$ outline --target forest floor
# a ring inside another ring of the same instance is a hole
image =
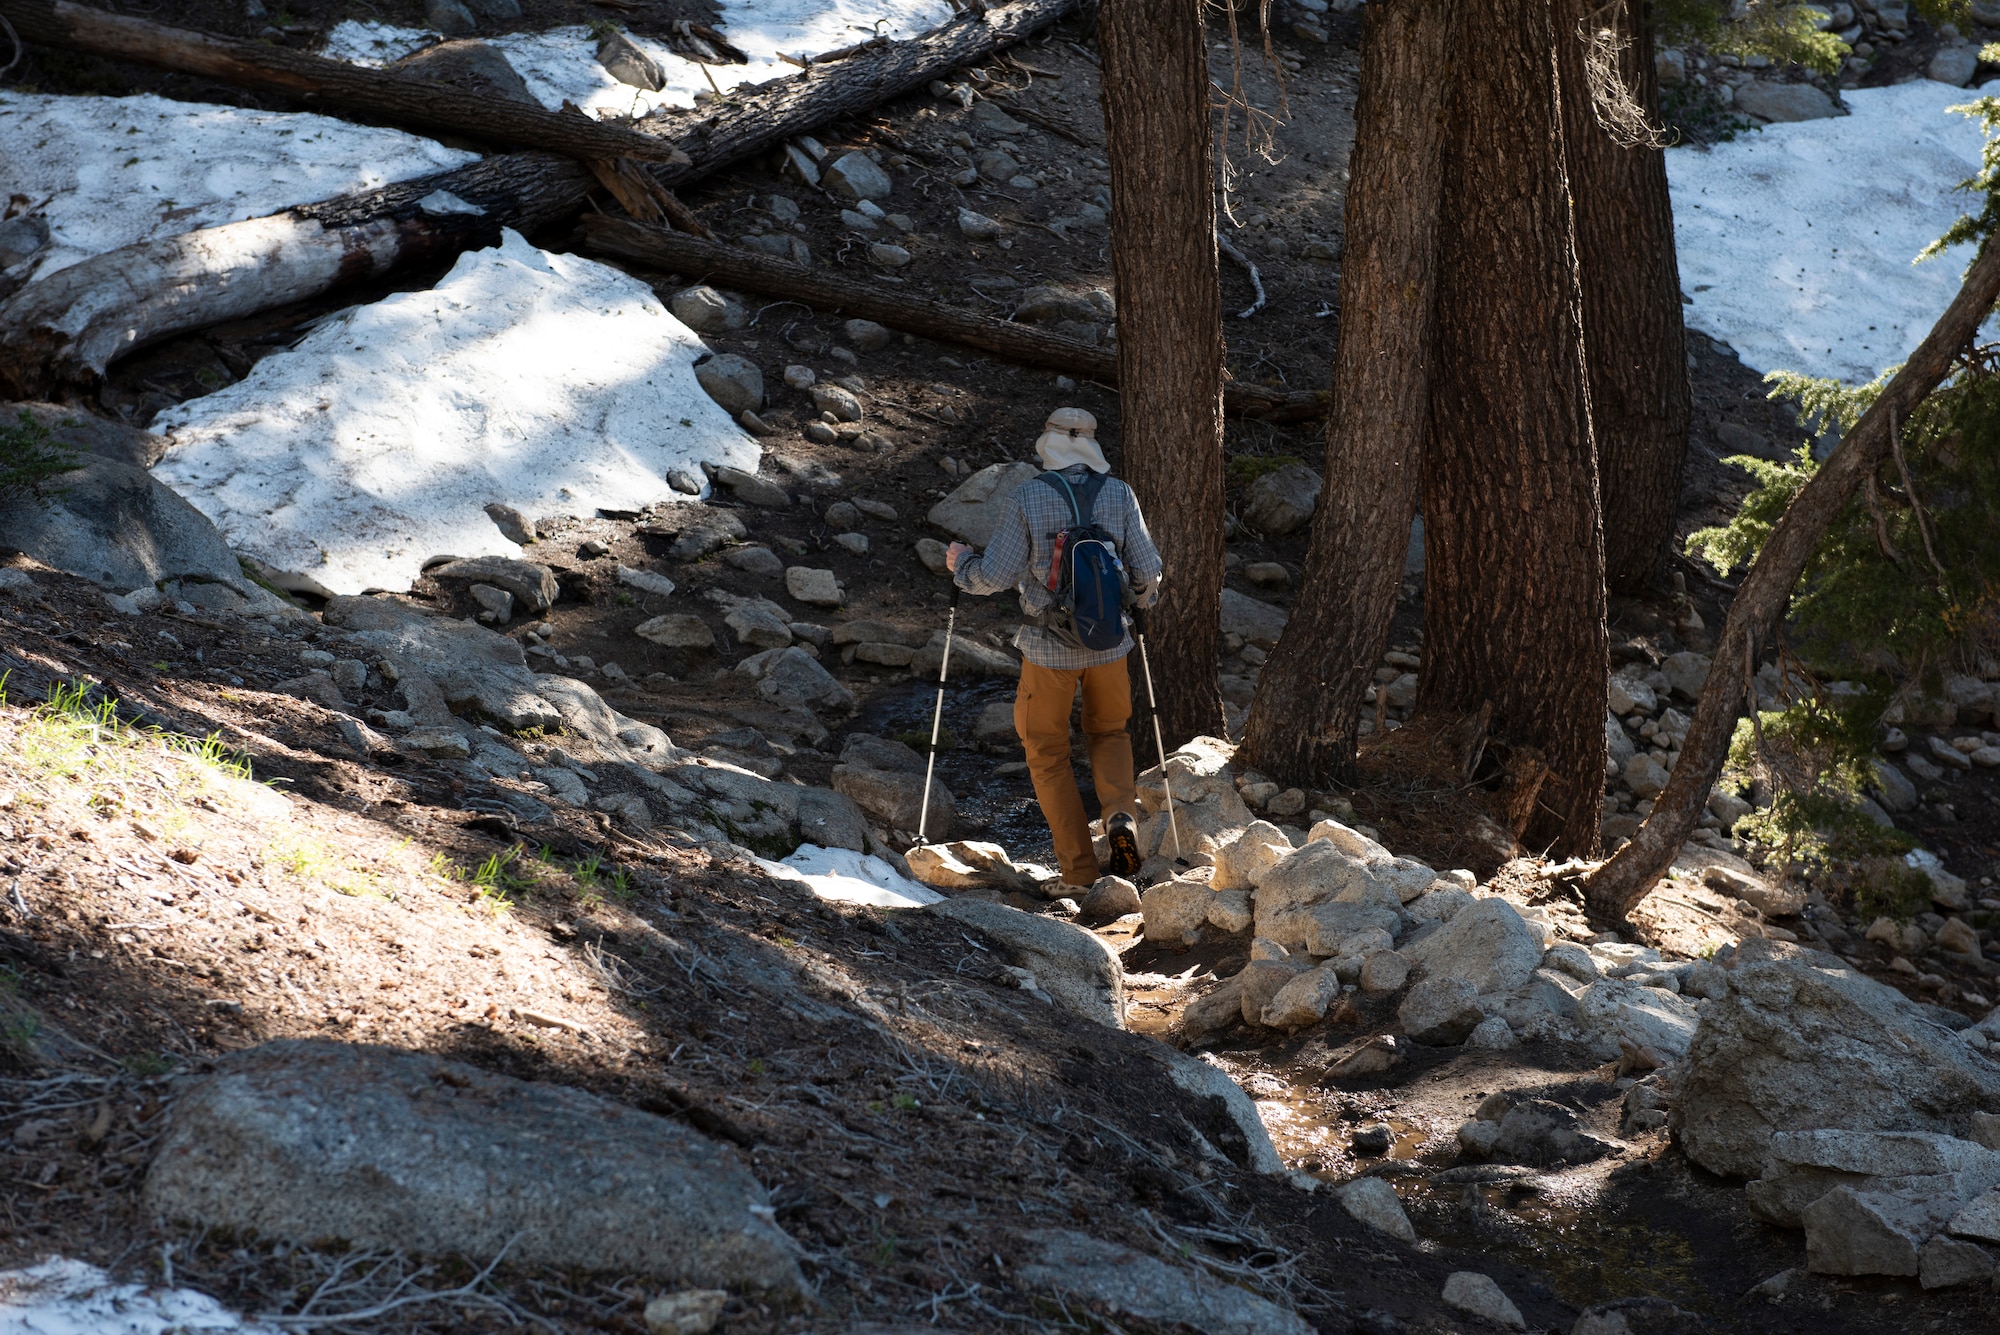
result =
[[[1616,1136],[1620,1073],[1573,1044],[1435,1051],[1374,1079],[1328,1080],[1331,1054],[1393,1027],[1393,1014],[1355,1014],[1283,1041],[1215,1054],[1257,1103],[1286,1166],[1329,1185],[1369,1170],[1396,1180],[1424,1242],[1407,1248],[1369,1231],[1320,1192],[1252,1172],[1216,1106],[1180,1092],[1144,1054],[1153,1040],[1068,1021],[1022,991],[976,941],[932,918],[823,902],[745,862],[567,808],[532,843],[464,804],[465,780],[447,765],[357,756],[327,710],[262,688],[300,676],[302,640],[220,614],[112,616],[92,586],[36,570],[37,600],[0,605],[8,694],[0,720],[0,876],[12,878],[0,941],[14,1054],[4,1079],[1,1266],[59,1253],[150,1279],[196,1285],[243,1311],[281,1310],[330,1272],[328,1254],[241,1239],[183,1235],[144,1216],[137,1187],[179,1074],[274,1037],[329,1036],[424,1049],[523,1077],[575,1085],[684,1120],[741,1150],[805,1250],[817,1298],[804,1312],[734,1298],[724,1329],[1149,1329],[1130,1316],[1066,1310],[1011,1280],[1027,1226],[1060,1226],[1183,1257],[1298,1310],[1323,1331],[1488,1330],[1436,1297],[1450,1271],[1492,1274],[1537,1329],[1565,1330],[1583,1306],[1647,1293],[1670,1298],[1715,1332],[2000,1330],[1988,1295],[1924,1294],[1911,1281],[1801,1278],[1777,1301],[1745,1297],[1754,1284],[1803,1263],[1800,1238],[1751,1220],[1739,1188],[1692,1167],[1662,1132],[1594,1165],[1500,1178],[1450,1179],[1456,1125],[1492,1090],[1537,1090],[1570,1100]],[[920,516],[970,470],[1025,457],[1047,411],[1069,403],[1096,413],[1114,467],[1120,457],[1116,391],[906,338],[860,352],[833,317],[745,297],[753,322],[706,340],[760,364],[771,387],[765,471],[794,491],[787,509],[736,508],[753,541],[836,573],[847,596],[839,618],[887,620],[919,644],[944,621],[946,587],[914,554]],[[1064,136],[920,94],[821,137],[903,156],[894,204],[927,240],[894,276],[912,292],[1004,317],[1029,287],[1112,288],[1107,233],[1061,224],[1108,179],[1088,31],[1068,24],[990,69]],[[559,516],[531,552],[561,583],[545,642],[619,710],[696,751],[756,728],[798,781],[824,786],[849,733],[914,733],[926,724],[931,688],[904,673],[826,662],[858,698],[853,715],[817,720],[771,706],[721,653],[664,649],[632,633],[661,609],[616,582],[619,565],[662,571],[732,647],[711,593],[782,598],[772,581],[715,559],[675,564],[643,518]],[[1337,331],[1338,243],[1356,66],[1349,27],[1324,45],[1280,37],[1291,118],[1273,130],[1269,158],[1233,136],[1227,234],[1258,265],[1269,302],[1250,319],[1226,318],[1232,375],[1296,390],[1324,385]],[[1727,454],[1788,455],[1798,429],[1728,348],[1690,332],[1695,426],[1677,533],[1726,519],[1747,487]],[[352,293],[173,340],[117,364],[100,405],[139,424],[288,344]],[[1047,856],[1046,836],[1013,749],[964,744],[940,768],[970,826],[1026,861]],[[641,1330],[646,1287],[626,1277],[503,1270],[510,1301],[559,1329]],[[1229,970],[1240,940],[1163,953],[1126,927],[1106,929],[1134,982],[1133,1031],[1167,1040],[1188,987]],[[84,678],[177,737],[217,737],[257,782],[180,749],[33,707],[51,683]],[[230,89],[81,58],[34,54],[21,77],[44,91],[133,92],[246,104]],[[2000,857],[1995,781],[1978,771],[1963,779],[1956,820],[1903,821],[1971,880]],[[848,445],[809,442],[810,399],[776,387],[787,364],[865,380],[871,437]],[[710,177],[683,197],[718,235],[738,236],[800,187],[755,164]],[[1232,493],[1271,460],[1320,461],[1318,428],[1231,420]],[[1675,632],[1668,589],[1614,605],[1613,639],[1661,654],[1708,647],[1704,632]],[[1643,940],[1685,953],[1740,937],[1688,890],[1641,922]],[[1229,587],[1284,608],[1291,596],[1243,572],[1276,561],[1296,583],[1306,543],[1244,532],[1230,543]],[[1001,145],[1044,181],[1037,191],[952,185],[953,145],[975,154]],[[797,231],[824,267],[859,268],[858,238],[814,198]],[[374,6],[303,0],[272,39],[310,46],[340,19],[381,17]],[[867,523],[867,555],[835,543],[823,508],[848,496],[886,502],[901,518]],[[262,33],[241,5],[173,0],[153,17],[209,31]],[[1006,600],[968,600],[961,632],[1004,644],[1018,618]],[[493,1314],[447,1307],[403,1312],[411,1329],[503,1329]],[[962,738],[1005,682],[954,687],[946,722]],[[1686,590],[1709,627],[1721,625],[1727,588],[1681,564]],[[636,32],[713,13],[669,0],[619,14]],[[523,29],[599,18],[589,5],[527,0]],[[1005,222],[1006,247],[962,240],[953,219],[963,206]],[[1397,1133],[1387,1156],[1358,1155],[1350,1131],[1379,1119]],[[1421,581],[1410,580],[1393,640],[1420,642]],[[414,596],[448,616],[474,612],[455,592],[425,581]],[[1224,310],[1253,304],[1247,273],[1224,261]],[[805,993],[869,1018],[829,1021],[788,1001]],[[1261,60],[1244,62],[1251,101],[1277,105]],[[359,299],[427,286],[440,272],[406,274]],[[640,273],[665,298],[702,276]],[[568,229],[530,239],[553,250],[581,246]],[[1869,974],[1901,982],[1872,946]]]

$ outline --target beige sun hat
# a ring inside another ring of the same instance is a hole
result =
[[[1062,407],[1050,414],[1035,444],[1036,454],[1046,469],[1059,470],[1081,463],[1099,474],[1108,474],[1111,470],[1095,437],[1097,422],[1092,414],[1080,408]]]

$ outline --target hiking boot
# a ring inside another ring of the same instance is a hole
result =
[[[1143,862],[1137,843],[1135,823],[1131,815],[1120,813],[1114,815],[1107,821],[1106,832],[1109,851],[1107,874],[1131,880],[1139,873]]]

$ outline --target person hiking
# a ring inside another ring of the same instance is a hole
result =
[[[1037,798],[1051,832],[1063,883],[1085,890],[1099,879],[1100,869],[1071,758],[1070,712],[1080,689],[1083,733],[1110,854],[1109,873],[1130,878],[1139,870],[1133,752],[1127,726],[1133,708],[1126,658],[1133,648],[1123,604],[1151,607],[1159,594],[1163,566],[1131,488],[1114,478],[1095,437],[1096,419],[1083,409],[1063,407],[1050,414],[1034,448],[1046,472],[1018,488],[1005,503],[985,552],[953,542],[945,559],[958,587],[977,596],[1016,590],[1030,623],[1019,627],[1014,642],[1024,658],[1013,714]]]

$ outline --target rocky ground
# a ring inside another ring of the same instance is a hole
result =
[[[1118,459],[1114,393],[667,274],[641,274],[717,353],[706,379],[767,445],[758,474],[717,474],[705,504],[494,519],[529,540],[524,559],[440,562],[407,594],[323,601],[274,598],[188,525],[157,589],[91,543],[182,516],[143,486],[158,440],[101,426],[81,441],[102,463],[60,503],[71,537],[0,571],[6,1091],[8,1267],[59,1253],[147,1283],[193,1285],[244,1312],[347,1313],[462,1284],[508,1247],[491,1280],[380,1319],[425,1328],[647,1329],[647,1303],[673,1289],[720,1289],[724,1329],[1247,1330],[1898,1331],[1988,1327],[2000,1071],[1991,1062],[1995,713],[1991,683],[1969,675],[1885,742],[1875,810],[1943,857],[1902,919],[1764,866],[1732,826],[1766,794],[1721,792],[1672,880],[1615,934],[1582,919],[1567,872],[1521,856],[1500,830],[1387,787],[1286,792],[1234,767],[1226,738],[1193,746],[1171,764],[1193,855],[1075,904],[1041,897],[1042,832],[1009,724],[1012,610],[991,599],[961,605],[937,821],[961,843],[909,860],[946,597],[940,543],[979,532],[1049,407],[1089,407]],[[686,199],[719,235],[1098,342],[1115,338],[1094,56],[1087,30],[1071,26],[963,82],[823,134],[824,163],[859,150],[891,183],[873,214],[761,164],[709,179]],[[1322,385],[1334,341],[1343,174],[1354,76],[1352,18],[1303,5],[1276,32],[1290,116],[1263,157],[1237,122],[1225,233],[1257,271],[1267,304],[1228,325],[1232,374],[1293,389]],[[1674,760],[1729,589],[1685,562],[1653,597],[1615,606],[1607,844],[1627,836]],[[1238,720],[1291,599],[1317,479],[1314,429],[1233,421],[1224,691]],[[1789,450],[1792,424],[1726,347],[1689,335],[1697,418],[1680,531],[1724,519],[1745,485],[1723,455]],[[235,379],[333,307],[320,302],[178,340],[121,362],[94,408],[127,425]],[[927,910],[828,901],[762,863],[805,840],[906,866],[947,896]],[[24,74],[44,88],[242,100],[223,88],[37,52]],[[314,1162],[271,1102],[286,1087],[382,1132],[354,1162]],[[410,1166],[404,1135],[440,1116],[508,1170],[476,1192]],[[177,5],[163,19],[312,46],[344,5],[262,12]],[[1385,728],[1405,719],[1422,653],[1420,581],[1413,577],[1379,679]],[[1870,10],[1882,55],[1844,80],[1887,79],[1951,39]],[[472,1110],[546,1098],[564,1130],[559,1150]],[[397,1213],[342,1196],[342,1172],[393,1173],[412,1186]],[[429,1055],[427,1066],[384,1067],[279,1040],[380,1043]],[[1690,87],[1799,86],[1798,72],[1706,68],[1689,52]],[[553,1193],[499,1235],[465,1223],[526,1183]],[[530,4],[513,28],[589,20],[596,10]],[[619,14],[637,32],[707,12],[654,5]],[[670,1195],[685,1244],[664,1240],[641,1191]],[[1253,305],[1248,263],[1223,270],[1226,308]],[[1275,108],[1276,82],[1248,60],[1249,99]],[[1165,844],[1154,776],[1147,851]]]

